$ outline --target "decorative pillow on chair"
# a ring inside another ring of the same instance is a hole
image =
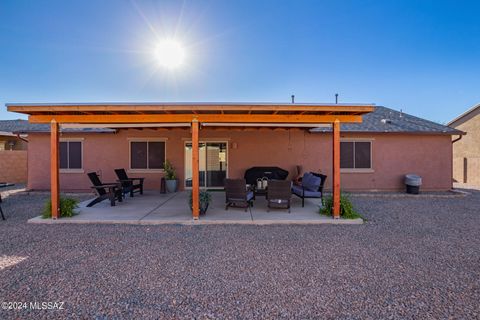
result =
[[[302,186],[306,189],[310,191],[314,191],[314,192],[318,191],[319,188],[321,184],[321,178],[314,175],[310,173],[305,173],[302,180]]]

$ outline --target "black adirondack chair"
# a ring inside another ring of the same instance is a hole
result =
[[[123,195],[122,188],[120,183],[102,183],[99,177],[96,172],[91,172],[87,174],[89,178],[93,185],[91,188],[94,190],[97,195],[97,197],[88,204],[87,207],[91,207],[96,204],[106,199],[109,199],[111,206],[115,206],[116,199],[117,201],[122,202]]]
[[[118,180],[117,181],[121,183],[123,191],[124,194],[129,193],[130,193],[130,197],[134,197],[134,192],[138,192],[143,195],[143,183],[145,178],[129,178],[124,168],[121,169],[116,169],[114,170],[118,178]]]

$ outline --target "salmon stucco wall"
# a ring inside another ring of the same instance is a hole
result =
[[[358,173],[341,173],[342,190],[403,190],[403,176],[408,173],[417,173],[423,177],[423,190],[449,190],[452,185],[452,148],[450,136],[444,135],[369,134],[342,134],[343,139],[354,138],[372,140],[372,157],[373,169],[368,172]],[[327,175],[326,189],[331,189],[332,163],[332,152],[331,133],[312,133],[297,129],[263,129],[227,130],[203,128],[200,133],[200,141],[228,141],[228,178],[241,178],[247,168],[254,166],[277,166],[291,171],[299,164],[305,171],[321,172]],[[114,134],[62,134],[62,138],[83,138],[83,172],[75,173],[60,173],[61,190],[90,190],[90,184],[85,172],[96,171],[100,173],[102,180],[108,182],[115,181],[114,168],[129,168],[129,138],[162,138],[166,140],[166,156],[176,168],[180,187],[183,188],[184,170],[184,144],[191,138],[189,129],[157,130],[150,129],[138,130],[121,130]],[[50,188],[49,157],[49,134],[31,134],[29,143],[28,188],[36,190],[46,190]],[[153,173],[149,172],[135,173],[130,172],[129,175],[146,177],[145,184],[147,189],[159,189],[162,173]]]

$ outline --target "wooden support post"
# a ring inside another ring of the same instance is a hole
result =
[[[56,220],[59,216],[60,209],[59,196],[60,191],[59,184],[59,124],[55,120],[51,120],[51,152],[50,156],[51,160],[51,169],[50,167],[51,175],[51,210],[52,218]]]
[[[337,118],[333,124],[333,156],[333,185],[332,189],[333,193],[333,218],[336,219],[340,218],[340,122]]]
[[[199,186],[199,124],[198,120],[194,119],[191,126],[192,134],[192,213],[194,221],[199,219],[199,191],[200,193]]]

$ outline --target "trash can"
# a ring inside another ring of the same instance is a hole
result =
[[[419,176],[415,174],[407,174],[405,177],[406,193],[411,194],[419,194],[420,187],[422,184],[422,178]]]

